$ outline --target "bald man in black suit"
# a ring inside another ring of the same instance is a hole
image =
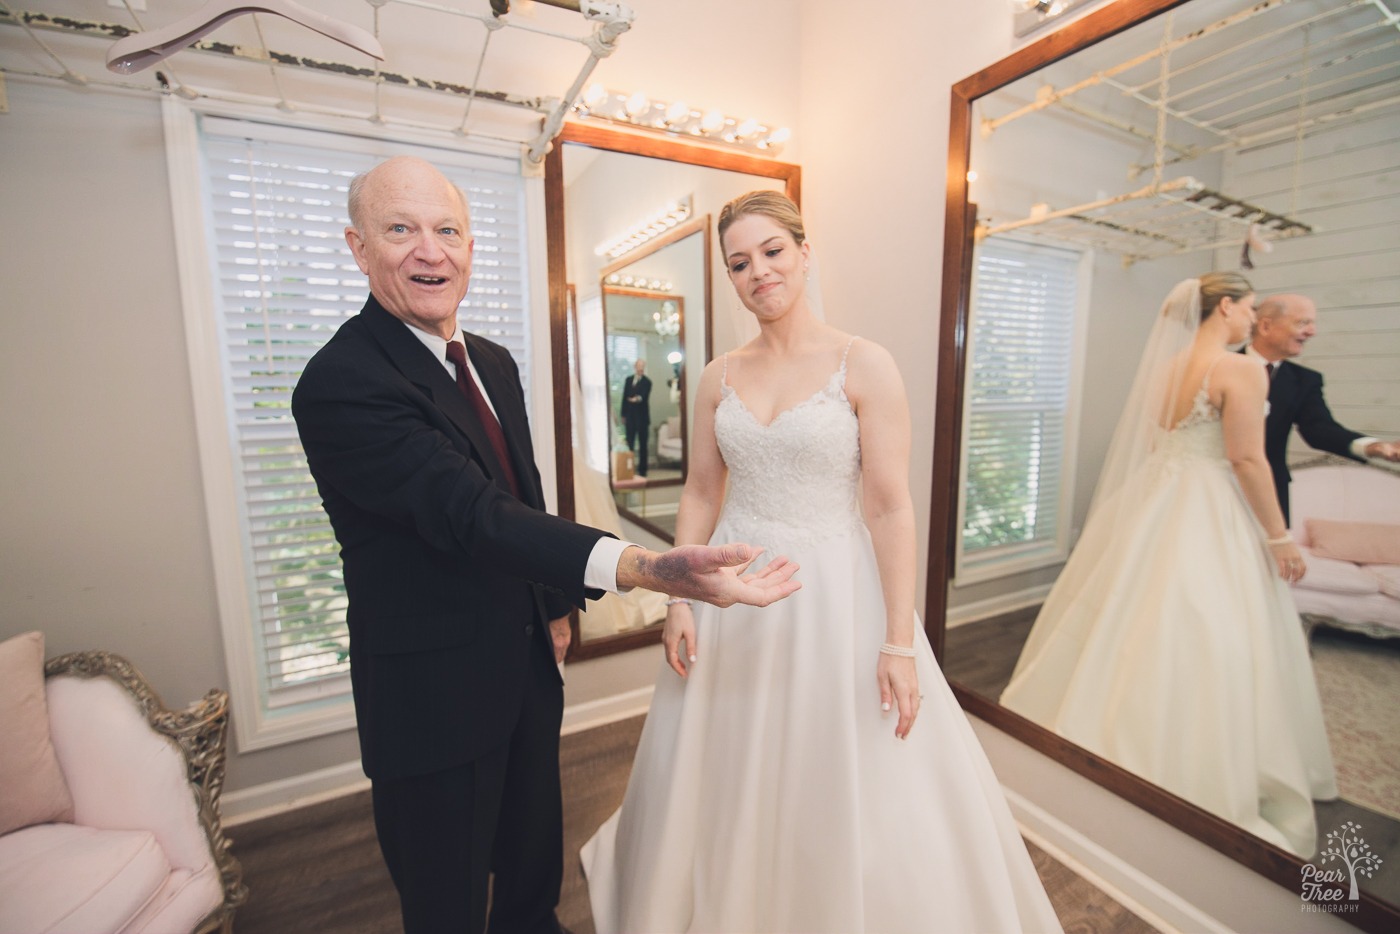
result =
[[[1400,442],[1378,440],[1342,426],[1333,417],[1323,395],[1323,377],[1319,372],[1290,361],[1316,333],[1316,306],[1312,300],[1300,295],[1283,294],[1266,298],[1256,306],[1257,320],[1251,342],[1241,351],[1256,358],[1270,369],[1269,411],[1266,422],[1266,455],[1274,475],[1276,489],[1285,519],[1289,519],[1289,485],[1291,477],[1286,460],[1287,442],[1295,424],[1304,441],[1314,448],[1363,462],[1370,457],[1400,463]]]

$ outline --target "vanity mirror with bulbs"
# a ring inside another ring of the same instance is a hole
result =
[[[1350,639],[1313,631],[1310,645],[1341,789],[1340,800],[1315,802],[1316,846],[1305,855],[1271,843],[1003,706],[1000,700],[1038,611],[1076,543],[1118,415],[1157,309],[1174,283],[1213,269],[1243,271],[1261,295],[1302,291],[1319,304],[1319,335],[1300,362],[1327,370],[1328,400],[1341,422],[1384,438],[1400,421],[1400,403],[1388,363],[1367,376],[1367,358],[1400,331],[1384,313],[1394,302],[1394,237],[1379,247],[1374,231],[1392,224],[1400,153],[1395,117],[1400,87],[1394,4],[1321,0],[1118,0],[953,86],[926,619],[948,678],[965,709],[1297,894],[1305,871],[1348,873],[1335,836],[1350,824],[1385,863],[1379,872],[1356,872],[1355,908],[1344,919],[1374,932],[1400,927],[1400,780],[1393,715],[1355,731],[1367,704],[1348,701],[1376,671],[1397,671],[1397,640]],[[1300,443],[1289,454],[1295,463],[1316,455]]]
[[[735,297],[722,262],[715,261],[714,221],[725,202],[753,189],[776,189],[800,200],[799,166],[699,142],[702,127],[679,127],[664,135],[581,122],[567,123],[544,164],[553,359],[556,462],[560,514],[642,543],[662,548],[673,541],[675,516],[686,472],[692,420],[689,407],[706,363],[743,342],[753,325]],[[594,657],[659,641],[665,599],[656,594],[605,595],[577,615],[570,659]],[[650,385],[646,426],[634,425],[630,446],[622,401],[629,377],[638,377],[638,360]],[[607,118],[606,107],[625,107],[626,99],[616,95],[599,97],[592,115]],[[640,431],[647,442],[647,473],[640,474]]]

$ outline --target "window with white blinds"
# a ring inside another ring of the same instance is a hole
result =
[[[959,571],[999,565],[1064,547],[1067,539],[1070,414],[1080,253],[1071,251],[990,238],[979,246],[975,265],[970,330],[970,361],[964,431]]]
[[[252,629],[251,635],[262,711],[271,713],[349,693],[346,605],[338,547],[305,460],[290,409],[291,393],[307,360],[364,302],[369,289],[344,240],[347,190],[351,177],[372,167],[386,155],[384,144],[343,135],[275,126],[206,115],[200,119],[199,136],[221,366]],[[524,191],[517,164],[507,159],[419,149],[468,195],[475,246],[471,285],[459,312],[460,326],[504,345],[512,352],[528,388]]]

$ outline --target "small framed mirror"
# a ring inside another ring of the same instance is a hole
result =
[[[604,368],[586,358],[579,360],[579,378],[585,399],[601,397],[589,389],[602,370],[607,382],[608,418],[590,412],[588,438],[590,461],[596,464],[599,445],[608,444],[607,466],[619,515],[663,540],[674,541],[675,518],[688,460],[689,402],[711,345],[710,216],[677,224],[669,233],[601,270]]]

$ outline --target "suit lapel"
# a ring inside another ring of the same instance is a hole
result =
[[[503,469],[496,457],[488,435],[453,379],[448,375],[445,365],[435,359],[422,342],[409,333],[406,325],[387,311],[371,295],[362,313],[368,329],[399,371],[422,390],[453,424],[466,435],[486,474],[504,488]],[[473,363],[479,366],[477,354],[473,354]],[[511,432],[506,428],[508,446]]]

